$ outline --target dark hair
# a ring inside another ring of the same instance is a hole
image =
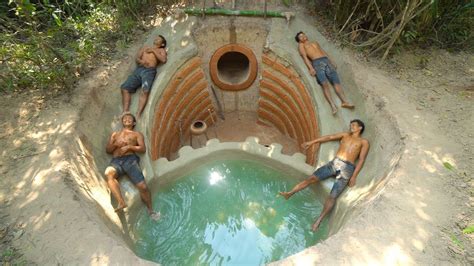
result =
[[[301,31],[297,33],[295,37],[296,42],[300,43],[299,42],[299,35],[304,33],[305,32]]]
[[[350,121],[350,123],[356,122],[360,127],[362,127],[361,131],[360,132],[361,135],[363,133],[365,129],[365,125],[362,121],[358,119],[353,119],[355,120]]]
[[[165,37],[161,35],[157,35],[162,39],[162,43],[161,48],[165,48],[167,44],[167,42],[165,38],[163,38]]]
[[[135,126],[136,122],[136,118],[132,113],[128,112],[127,112],[123,114],[121,118],[121,122],[123,123],[123,118],[126,116],[131,116],[133,119],[133,124],[134,122],[133,129]]]

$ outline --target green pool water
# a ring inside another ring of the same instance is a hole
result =
[[[153,190],[154,209],[162,213],[162,218],[156,222],[149,218],[144,208],[139,213],[131,229],[135,242],[135,251],[141,258],[167,265],[259,265],[287,257],[315,244],[327,235],[327,221],[323,222],[318,232],[314,233],[310,230],[312,224],[322,209],[322,205],[318,202],[314,190],[305,189],[287,200],[277,195],[279,191],[287,191],[297,183],[296,179],[257,162],[244,160],[217,160],[197,168],[174,183]]]

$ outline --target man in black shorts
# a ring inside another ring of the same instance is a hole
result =
[[[106,152],[113,155],[113,158],[110,164],[105,170],[105,174],[107,178],[107,184],[118,203],[118,207],[114,209],[116,212],[127,207],[127,206],[121,194],[120,185],[117,179],[123,175],[128,175],[133,184],[138,188],[142,201],[144,202],[148,210],[150,217],[155,220],[159,219],[159,213],[154,212],[152,205],[152,201],[151,194],[147,186],[143,175],[139,165],[139,158],[135,153],[144,153],[146,150],[142,133],[133,130],[136,123],[135,117],[129,113],[125,113],[122,117],[123,130],[112,133],[106,147]]]

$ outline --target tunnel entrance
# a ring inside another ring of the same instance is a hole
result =
[[[209,69],[212,81],[221,89],[234,91],[247,89],[251,86],[255,79],[257,74],[257,61],[255,56],[251,49],[241,44],[229,44],[223,46],[216,50],[212,57],[211,57]]]
[[[217,68],[218,70],[218,75],[221,80],[228,83],[233,84],[238,84],[243,82],[248,77],[249,71],[249,61],[247,57],[243,54],[239,52],[227,52],[219,59]]]

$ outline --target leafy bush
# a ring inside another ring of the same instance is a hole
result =
[[[47,89],[51,91],[62,91],[71,87],[78,77],[109,56],[115,51],[117,44],[125,45],[131,41],[135,28],[145,28],[156,15],[167,10],[178,1],[141,0],[115,1],[85,0],[53,1],[43,0],[36,1],[22,0],[11,0],[9,1],[0,1],[0,40],[3,44],[0,48],[0,91],[6,92],[21,91],[28,89]]]
[[[329,11],[329,15],[334,22],[334,26],[341,38],[353,46],[366,49],[370,54],[381,55],[383,60],[387,57],[392,48],[403,45],[421,45],[425,46],[434,45],[444,48],[453,49],[468,49],[473,51],[474,3],[470,0],[360,0],[354,1],[334,0],[315,0],[316,6],[320,9],[325,9]]]

